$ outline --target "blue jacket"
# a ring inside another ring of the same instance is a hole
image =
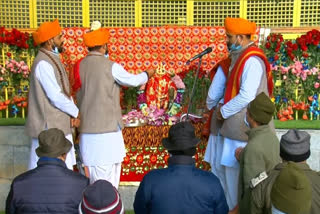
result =
[[[189,156],[182,156],[173,156],[169,158],[169,166],[165,169],[152,170],[146,175],[144,177],[136,193],[134,204],[134,210],[136,214],[145,214],[149,213],[156,214],[210,214],[227,214],[229,210],[225,197],[224,192],[218,179],[215,175],[210,172],[204,171],[196,168],[194,163],[195,161]]]
[[[39,159],[37,167],[18,176],[13,180],[9,194],[6,203],[6,214],[17,214],[24,213],[22,214],[41,213],[63,213],[74,214],[78,213],[78,207],[82,197],[82,193],[85,187],[89,184],[89,180],[84,176],[68,169],[63,161],[55,158],[48,158],[44,157]]]

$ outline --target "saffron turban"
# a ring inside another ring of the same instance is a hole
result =
[[[227,33],[233,35],[251,35],[255,33],[256,28],[256,24],[245,19],[241,18],[232,18],[228,17],[225,19],[225,23],[224,25]]]
[[[109,36],[109,31],[105,29],[101,28],[97,30],[95,30],[93,31],[85,34],[84,36],[84,40],[85,44],[87,47],[91,47],[100,46],[105,44],[108,43],[110,35]]]
[[[55,20],[51,22],[46,22],[42,23],[38,29],[32,34],[33,36],[33,38],[36,44],[38,45],[60,34],[62,30],[59,24],[59,22],[57,18],[56,20]]]

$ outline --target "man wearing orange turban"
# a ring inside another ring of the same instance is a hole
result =
[[[88,169],[91,184],[97,180],[102,179],[110,181],[117,189],[120,181],[121,163],[126,154],[122,132],[123,126],[120,102],[120,86],[135,87],[144,84],[153,76],[155,70],[148,70],[137,75],[128,73],[121,65],[108,59],[105,55],[108,51],[107,45],[110,35],[108,29],[99,28],[84,34],[84,41],[89,50],[88,55],[79,63],[79,74],[81,82],[79,91],[77,93],[78,106],[80,110],[81,122],[79,129],[80,135],[80,150],[84,164]]]
[[[211,164],[212,172],[218,176],[225,192],[230,211],[235,214],[238,210],[238,203],[243,197],[238,195],[239,164],[235,154],[239,157],[243,147],[246,146],[248,139],[246,132],[248,128],[244,122],[247,105],[261,92],[265,92],[269,97],[272,93],[273,86],[269,63],[262,50],[257,47],[251,39],[256,30],[256,24],[245,19],[239,18],[225,18],[226,39],[227,47],[229,51],[229,60],[224,60],[217,67],[217,71],[210,86],[207,99],[207,106],[209,110],[214,109],[213,112],[210,125],[210,134],[204,160]],[[240,213],[242,213],[241,208],[240,202]]]
[[[38,136],[41,131],[52,128],[57,128],[63,131],[67,139],[73,143],[70,124],[73,126],[78,126],[80,121],[77,119],[79,111],[77,107],[74,103],[70,95],[70,88],[68,76],[60,59],[58,53],[62,51],[63,39],[62,30],[57,19],[56,21],[42,23],[38,29],[33,33],[33,37],[36,44],[40,46],[39,52],[34,60],[31,70],[28,100],[28,116],[26,121],[25,130],[26,134],[32,138],[29,166],[29,170],[36,167],[38,159],[35,150],[39,145]],[[65,163],[69,169],[73,169],[73,165],[75,164],[75,154],[73,146],[67,156]]]

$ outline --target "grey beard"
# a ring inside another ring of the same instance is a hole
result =
[[[254,43],[252,40],[250,43],[249,43],[245,46],[240,49],[235,51],[231,51],[229,54],[229,56],[231,59],[231,63],[229,68],[228,77],[230,76],[231,72],[234,67],[235,64],[240,56],[243,52],[245,50],[249,47],[255,44]]]

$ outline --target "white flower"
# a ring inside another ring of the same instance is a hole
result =
[[[101,23],[98,21],[93,21],[91,25],[90,31],[91,30],[92,31],[97,30],[101,28]]]

